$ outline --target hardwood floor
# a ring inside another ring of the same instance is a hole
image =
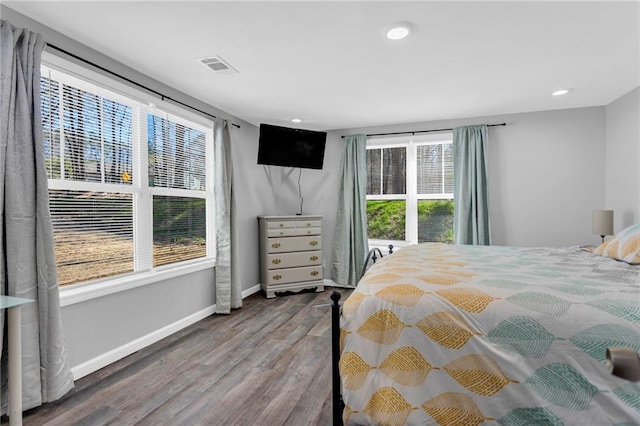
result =
[[[243,300],[243,308],[227,316],[213,315],[157,343],[77,381],[74,389],[61,400],[24,412],[24,425],[329,425],[331,421],[330,306],[314,307],[314,305],[329,303],[330,288],[323,292],[300,294],[267,300],[261,292]],[[338,289],[345,299],[351,290]]]

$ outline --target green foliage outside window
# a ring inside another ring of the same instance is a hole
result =
[[[169,196],[153,196],[153,259],[154,267],[184,260],[194,259],[206,256],[206,199]]]
[[[368,238],[373,239],[396,240],[405,240],[406,204],[404,200],[367,200]],[[453,216],[454,204],[453,200],[418,200],[418,242],[432,242],[453,243]]]
[[[367,200],[367,207],[368,238],[373,239],[396,240],[405,240],[405,214],[406,210],[405,201],[401,200],[395,200],[391,201],[385,200]]]
[[[453,243],[453,224],[454,200],[418,200],[418,243],[427,242]]]

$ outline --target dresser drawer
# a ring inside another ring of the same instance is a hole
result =
[[[267,275],[267,284],[276,286],[279,284],[284,284],[296,282],[323,280],[322,272],[322,268],[321,264],[316,266],[303,267],[297,268],[293,268],[274,270],[270,270]]]
[[[295,267],[316,265],[320,265],[322,261],[322,256],[321,251],[308,251],[306,252],[275,254],[271,254],[267,256],[267,266],[269,270],[288,268]]]
[[[272,238],[267,238],[267,253],[280,253],[302,251],[310,251],[321,250],[322,247],[321,236],[304,236],[294,237]]]
[[[300,235],[298,236],[307,235],[320,235],[321,233],[321,228],[296,228],[295,231],[295,235]]]
[[[321,220],[308,220],[306,221],[296,221],[295,224],[296,228],[320,228],[321,226]]]
[[[291,227],[287,228],[282,227],[284,228],[271,228],[267,229],[267,237],[277,237],[294,236],[298,235],[295,228]]]
[[[288,221],[284,220],[286,221],[267,221],[266,224],[268,229],[277,228],[295,228],[296,224],[296,222],[292,220]]]

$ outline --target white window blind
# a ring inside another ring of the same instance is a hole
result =
[[[211,233],[206,211],[212,207],[212,190],[206,184],[212,173],[207,145],[212,143],[212,130],[183,118],[156,111],[150,111],[146,104],[73,76],[42,66],[41,97],[45,161],[49,182],[50,206],[54,231],[55,250],[60,285],[74,284],[148,270],[154,267],[208,257]]]
[[[58,277],[60,285],[86,281],[127,273],[134,271],[133,247],[133,205],[132,194],[85,191],[61,190],[49,190],[50,206],[54,231],[54,242],[58,271]]]
[[[206,133],[153,114],[147,114],[149,150],[149,186],[154,187],[199,190],[204,191],[206,187],[206,163],[205,159],[206,145]]]
[[[417,177],[417,194],[423,194],[429,199],[428,195],[441,195],[448,198],[452,197],[453,191],[453,158],[452,143],[422,144],[416,147]]]
[[[152,199],[153,221],[153,266],[160,266],[183,260],[193,259],[206,256],[206,134],[202,131],[195,129],[168,116],[162,117],[149,112],[146,116],[148,147],[148,180]]]

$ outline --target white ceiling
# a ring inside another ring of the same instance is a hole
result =
[[[323,130],[522,112],[605,105],[640,85],[640,5],[639,1],[563,2],[349,2],[341,1],[319,2],[120,1],[116,2],[80,1],[4,1],[5,5],[159,81],[256,125],[262,122],[294,126],[289,120],[297,116],[305,121],[299,127]],[[393,42],[382,37],[382,28],[396,21],[412,21],[415,32],[407,39]],[[197,61],[203,57],[219,55],[240,71],[236,75],[218,75]],[[574,89],[568,96],[552,97],[549,93],[560,88]]]

